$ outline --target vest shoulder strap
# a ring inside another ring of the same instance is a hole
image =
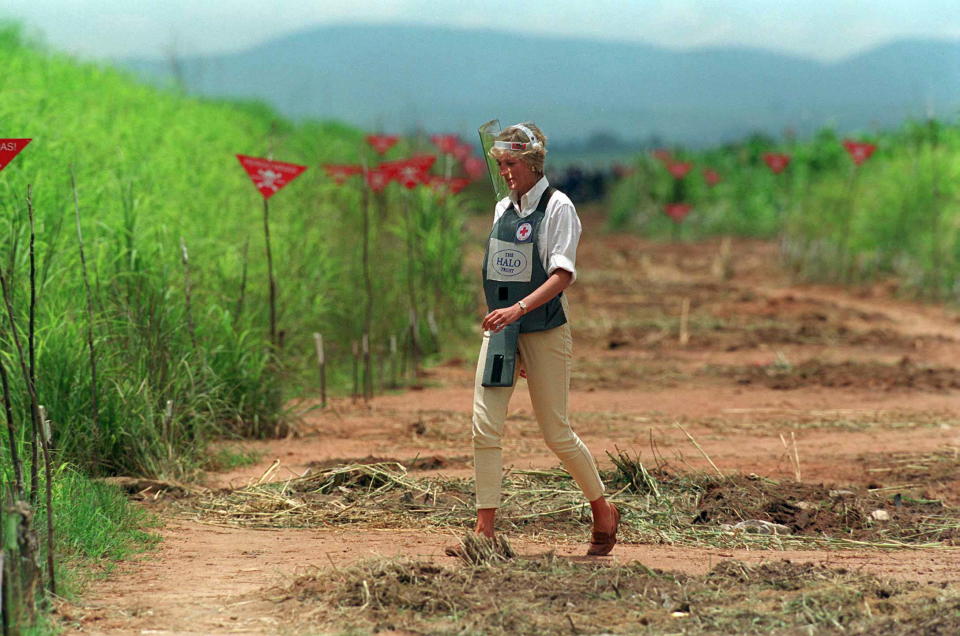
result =
[[[558,191],[554,186],[549,186],[544,192],[541,197],[538,206],[538,210],[545,212],[548,204],[553,195]]]
[[[537,206],[536,211],[541,212],[545,212],[548,204],[553,195],[557,192],[557,188],[552,186],[548,186],[541,196]],[[512,200],[508,209],[513,209],[519,216],[519,210],[516,204]]]

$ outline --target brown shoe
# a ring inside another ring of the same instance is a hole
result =
[[[618,509],[612,504],[610,504],[613,512],[614,520],[614,527],[612,533],[593,531],[590,545],[587,552],[587,556],[604,556],[609,554],[612,550],[616,543],[616,538],[620,517]]]

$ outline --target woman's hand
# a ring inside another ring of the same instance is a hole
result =
[[[495,310],[486,315],[482,323],[482,329],[496,333],[500,331],[508,325],[520,319],[523,314],[522,309],[516,304],[509,307]]]

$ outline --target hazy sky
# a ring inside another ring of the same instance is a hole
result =
[[[960,39],[960,0],[379,0],[0,0],[0,17],[20,19],[58,49],[88,57],[102,58],[131,56],[162,57],[172,50],[181,55],[239,50],[279,35],[321,24],[352,21],[417,23],[487,28],[643,42],[675,48],[735,44],[769,48],[830,61],[895,38],[922,37]]]

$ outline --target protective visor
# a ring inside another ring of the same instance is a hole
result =
[[[511,142],[500,142],[496,140],[501,131],[499,120],[494,119],[482,125],[478,130],[484,159],[487,165],[488,171],[497,201],[507,197],[509,193],[509,188],[504,179],[499,173],[499,169],[495,159],[490,155],[490,151],[494,148],[501,148],[499,144]]]

